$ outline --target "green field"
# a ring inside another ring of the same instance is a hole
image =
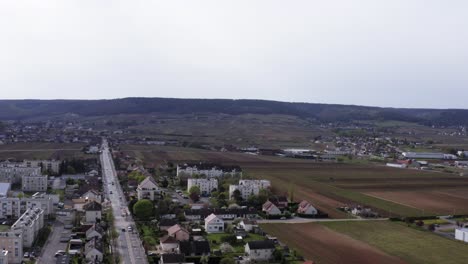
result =
[[[10,226],[6,225],[0,225],[0,232],[4,232],[8,230],[9,230]]]
[[[391,255],[396,256],[410,263],[419,264],[437,264],[441,263],[448,264],[458,264],[467,263],[468,257],[468,244],[444,238],[431,233],[427,231],[422,231],[411,228],[402,223],[386,222],[331,222],[327,223],[320,223],[328,228],[340,233],[344,234],[378,248]]]

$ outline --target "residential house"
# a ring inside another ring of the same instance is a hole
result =
[[[204,179],[195,179],[192,178],[188,179],[187,187],[187,191],[191,191],[190,190],[193,186],[197,186],[199,187],[201,196],[207,196],[211,194],[211,192],[218,189],[218,180],[214,178]]]
[[[98,202],[102,202],[102,196],[98,191],[94,190],[88,190],[88,191],[82,194],[81,197],[82,198],[88,200],[88,201],[93,200],[97,201]]]
[[[258,225],[257,221],[249,219],[243,219],[239,224],[239,226],[243,229],[248,232],[250,232],[254,230],[254,228],[258,227]]]
[[[208,233],[219,233],[224,232],[224,221],[220,218],[215,215],[216,214],[212,214],[205,218],[205,231]]]
[[[155,181],[153,177],[150,176],[146,178],[138,185],[137,190],[137,194],[138,200],[144,199],[148,199],[152,201],[153,201],[160,197],[160,193],[161,193],[156,181]]]
[[[245,244],[245,254],[249,257],[251,261],[267,261],[271,259],[272,259],[273,253],[275,249],[275,245],[273,241],[267,240],[263,241],[251,241]]]
[[[178,252],[185,255],[186,256],[199,256],[210,255],[211,250],[210,245],[208,241],[183,241],[179,243],[179,245]]]
[[[101,241],[96,238],[93,238],[85,244],[85,248],[84,252],[85,258],[88,262],[89,263],[101,263],[103,260],[103,250]]]
[[[287,208],[288,206],[288,200],[286,196],[273,196],[269,198],[269,201],[276,205],[280,210],[283,210]]]
[[[160,239],[160,247],[162,251],[167,253],[174,252],[178,249],[179,245],[179,241],[174,237],[170,236],[164,236],[164,237]]]
[[[316,215],[318,214],[318,210],[314,207],[307,201],[303,200],[299,205],[297,211],[298,214],[307,215]]]
[[[177,241],[185,241],[189,240],[190,236],[190,233],[185,229],[180,226],[181,225],[176,224],[168,229],[167,231],[169,236],[176,238]]]
[[[184,213],[185,217],[188,221],[195,222],[199,222],[204,221],[205,218],[211,214],[215,214],[220,218],[224,220],[233,220],[237,218],[256,218],[258,215],[257,210],[253,208],[244,208],[222,209],[207,209],[203,209],[195,210],[185,210]]]
[[[252,195],[258,195],[260,191],[260,190],[270,188],[272,183],[268,180],[240,180],[238,185],[230,185],[229,190],[229,198],[232,199],[234,193],[237,189],[240,193],[241,197],[245,200],[246,200]]]
[[[159,229],[162,231],[167,231],[169,228],[178,224],[178,220],[176,219],[168,219],[162,218],[159,222]]]
[[[262,207],[262,211],[266,213],[268,215],[281,215],[281,211],[275,204],[270,201],[268,201],[264,203]]]
[[[101,220],[102,216],[102,205],[99,203],[95,201],[93,201],[86,203],[83,207],[84,212],[85,210],[85,219],[86,223],[95,223]]]
[[[95,238],[100,239],[102,239],[103,233],[104,235],[104,230],[98,225],[95,224],[91,226],[91,227],[86,230],[85,235],[87,240],[90,240]]]

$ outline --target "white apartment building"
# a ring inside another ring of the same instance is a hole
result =
[[[18,264],[22,263],[23,259],[23,240],[21,234],[16,234],[10,230],[5,232],[0,232],[0,244],[2,248],[2,250],[8,251],[7,256],[7,264]],[[4,256],[4,252],[2,252],[3,254],[2,255]]]
[[[212,191],[218,189],[218,180],[214,178],[206,179],[197,179],[189,178],[188,181],[187,187],[187,191],[189,191],[191,187],[196,186],[198,186],[200,190],[200,193],[202,196],[211,194]]]
[[[40,174],[38,175],[24,175],[22,178],[22,190],[28,192],[45,192],[47,191],[48,181],[48,177],[49,176]]]
[[[260,190],[265,189],[271,187],[271,182],[268,180],[240,180],[238,185],[230,185],[229,190],[229,197],[231,200],[234,192],[234,191],[239,190],[242,198],[245,200],[248,199],[249,196],[254,195],[258,195]]]
[[[44,225],[44,210],[37,208],[31,208],[26,211],[11,227],[12,231],[17,234],[21,234],[23,241],[23,247],[31,247],[40,230]]]
[[[17,219],[26,212],[27,208],[33,208],[37,207],[43,210],[45,215],[48,216],[54,213],[53,199],[49,195],[36,193],[32,197],[24,198],[0,198],[0,219]]]
[[[0,163],[0,182],[8,182],[13,184],[16,183],[21,183],[22,178],[23,176],[36,175],[40,175],[41,173],[41,168],[39,167],[26,167],[24,164],[20,163],[2,162],[4,163]]]
[[[61,161],[55,160],[24,160],[23,163],[26,167],[41,167],[43,172],[47,172],[47,171],[51,172],[55,174],[59,174]]]
[[[209,178],[227,176],[242,176],[242,169],[238,166],[224,166],[215,164],[201,163],[190,164],[186,163],[187,164],[179,165],[177,167],[177,177],[185,176],[204,175]]]
[[[457,156],[452,154],[438,153],[417,152],[403,152],[402,154],[405,158],[412,159],[436,159],[451,160],[455,160],[458,158]]]

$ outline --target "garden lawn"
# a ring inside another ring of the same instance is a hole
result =
[[[261,240],[265,240],[265,237],[260,235],[254,234],[249,233],[247,237],[242,240],[242,241],[234,243],[230,243],[228,242],[234,249],[236,253],[244,253],[245,249],[245,245],[247,242]],[[209,234],[207,235],[207,239],[210,243],[211,250],[217,250],[224,241],[223,240],[231,236],[234,236],[234,234],[226,233],[216,233],[214,234]]]

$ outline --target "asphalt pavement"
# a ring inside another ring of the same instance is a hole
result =
[[[118,180],[111,154],[106,140],[103,140],[103,146],[101,156],[101,161],[103,173],[104,192],[107,199],[110,201],[114,216],[114,225],[119,235],[117,242],[117,249],[121,259],[121,263],[130,264],[144,264],[148,263],[142,243],[136,230],[135,222],[132,217],[128,212],[127,203],[121,187]],[[129,226],[133,227],[134,232],[129,232],[128,228]]]

